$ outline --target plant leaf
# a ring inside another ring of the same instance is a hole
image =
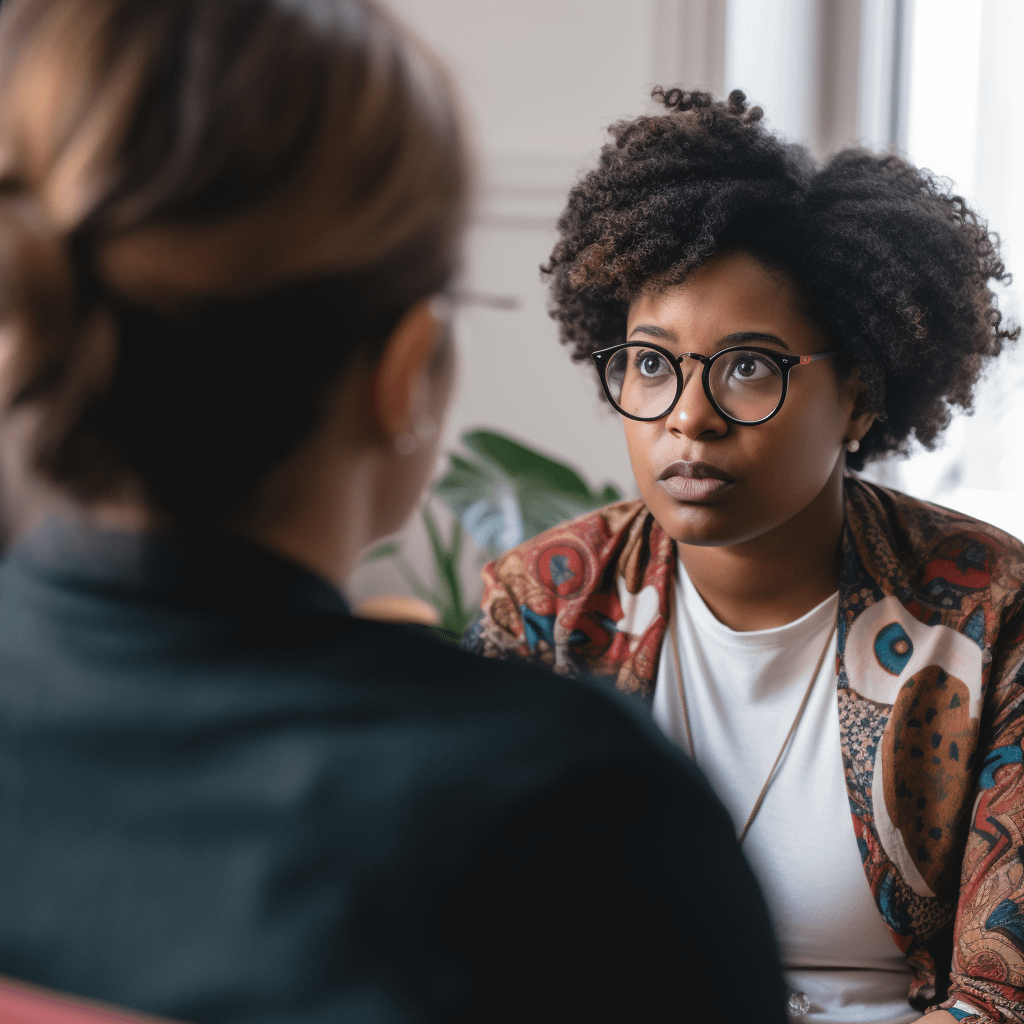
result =
[[[495,484],[490,495],[478,499],[462,510],[462,524],[478,546],[484,550],[504,551],[522,542],[525,538],[525,531],[518,497],[512,487],[506,482]]]
[[[363,563],[392,558],[400,552],[400,544],[395,541],[388,541],[378,545],[370,550],[363,558]]]
[[[442,624],[461,619],[464,615],[459,574],[459,555],[461,544],[461,526],[457,519],[453,527],[452,539],[449,545],[445,545],[435,519],[428,506],[424,506],[423,519],[429,538],[434,559],[435,570],[439,587],[432,602],[438,611]]]
[[[425,601],[436,606],[437,602],[436,594],[426,586],[408,561],[399,554],[395,559],[395,565],[399,573],[416,596]]]
[[[600,493],[591,491],[585,481],[571,468],[537,452],[514,440],[491,431],[477,430],[463,434],[463,441],[472,457],[451,454],[449,469],[434,487],[434,494],[450,508],[479,547],[491,553],[501,552],[563,521],[576,517],[619,497],[618,491],[609,485]]]
[[[566,464],[558,462],[506,436],[485,430],[465,432],[461,440],[469,450],[481,455],[500,468],[513,479],[530,480],[539,488],[558,493],[573,494],[584,500],[590,499],[590,489],[582,478]]]

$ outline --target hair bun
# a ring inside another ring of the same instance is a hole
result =
[[[652,98],[662,103],[667,109],[680,112],[695,111],[702,119],[715,116],[717,111],[743,123],[756,123],[763,118],[763,109],[757,105],[748,109],[745,93],[739,89],[731,91],[726,101],[722,102],[715,101],[710,92],[699,90],[688,91],[677,87],[666,89],[658,85],[652,92]]]
[[[667,90],[660,86],[656,86],[651,93],[652,98],[660,102],[668,109],[672,110],[685,111],[710,107],[714,101],[709,92],[698,90],[689,91],[676,87]]]
[[[79,444],[66,444],[67,428],[110,389],[116,362],[116,330],[110,310],[97,305],[88,310],[82,304],[82,291],[69,245],[31,196],[24,193],[0,199],[0,328],[10,346],[0,367],[0,402],[7,410],[38,398],[46,399],[47,411],[37,426],[32,460],[36,468],[53,475],[65,472],[90,456],[88,437]]]

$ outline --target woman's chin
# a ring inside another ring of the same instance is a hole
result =
[[[661,507],[651,508],[652,513],[661,528],[677,543],[695,546],[723,546],[739,542],[749,536],[749,525],[746,531],[736,521],[736,517],[720,507],[704,504],[673,503],[673,507],[665,508]]]

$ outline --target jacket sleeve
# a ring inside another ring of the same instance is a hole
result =
[[[949,995],[942,1007],[970,1022],[1024,1022],[1024,751],[1024,604],[1017,603],[999,631],[1009,641],[998,645],[992,665],[982,724],[982,739],[975,768],[977,782],[963,864],[959,902],[955,924]]]

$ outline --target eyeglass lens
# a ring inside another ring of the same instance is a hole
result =
[[[698,360],[684,359],[681,364],[644,345],[629,345],[616,352],[607,363],[606,378],[613,402],[621,412],[643,419],[658,419],[670,412],[676,400],[677,382],[681,374],[684,388],[695,371],[702,371]],[[745,422],[755,422],[774,414],[783,397],[784,381],[779,367],[769,358],[755,351],[737,350],[723,353],[713,359],[709,375],[709,387],[716,403],[730,417]]]

